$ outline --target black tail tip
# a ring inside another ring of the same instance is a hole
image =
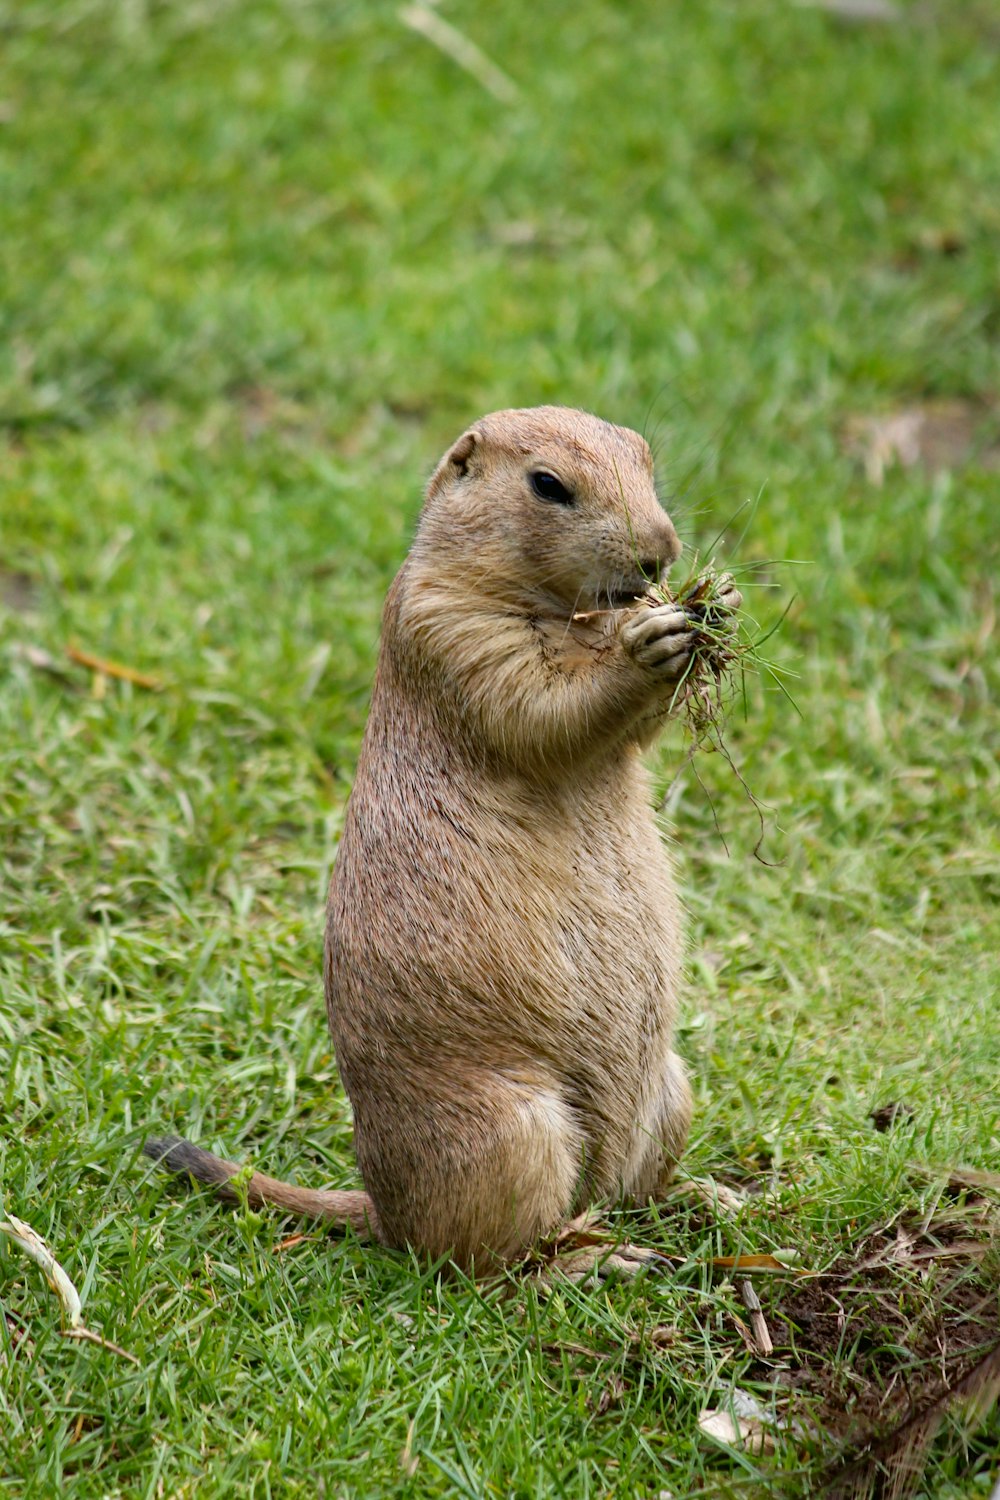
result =
[[[232,1193],[229,1182],[239,1169],[186,1140],[176,1136],[148,1138],[141,1147],[144,1154],[172,1173],[213,1188],[224,1198],[230,1201]]]
[[[198,1149],[182,1138],[172,1135],[168,1136],[148,1138],[143,1144],[142,1149],[143,1154],[171,1171],[180,1173],[190,1170],[190,1161],[192,1156]]]

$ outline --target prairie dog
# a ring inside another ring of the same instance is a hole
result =
[[[249,1198],[351,1224],[384,1244],[451,1258],[463,1268],[511,1261],[595,1199],[653,1199],[662,1193],[688,1136],[692,1095],[672,1042],[681,965],[681,917],[671,866],[654,822],[640,751],[657,733],[692,652],[693,628],[682,608],[641,597],[682,550],[674,526],[656,497],[650,448],[638,434],[577,410],[543,407],[485,415],[458,439],[433,472],[413,546],[388,594],[370,713],[329,895],[325,956],[326,1003],[340,1071],[354,1110],[356,1150],[366,1192],[312,1192],[254,1174]],[[146,1143],[147,1153],[204,1181],[225,1184],[237,1168],[173,1138]],[[724,601],[734,611],[741,598],[731,585]]]

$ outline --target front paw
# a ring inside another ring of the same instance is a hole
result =
[[[731,634],[737,630],[738,623],[735,617],[742,606],[742,597],[731,574],[719,575],[713,582],[710,575],[700,578],[685,594],[683,606],[691,621],[705,632]]]
[[[645,606],[630,616],[621,629],[621,641],[626,652],[640,666],[666,681],[678,681],[688,668],[698,632],[687,612],[679,604],[667,603],[654,606]]]
[[[743,598],[731,574],[725,573],[719,580],[718,588],[719,594],[719,604],[726,614],[734,615],[742,608]]]

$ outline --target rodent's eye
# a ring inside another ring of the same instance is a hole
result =
[[[535,471],[530,474],[530,482],[535,495],[542,500],[562,505],[574,505],[574,494],[554,475],[546,471]]]

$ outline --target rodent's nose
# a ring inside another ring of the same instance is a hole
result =
[[[671,524],[668,533],[664,537],[657,556],[648,556],[639,562],[639,566],[644,576],[653,581],[659,581],[662,573],[677,560],[683,548]]]
[[[660,568],[665,569],[677,561],[682,551],[682,545],[672,521],[667,518],[662,541],[659,546],[660,558]]]

